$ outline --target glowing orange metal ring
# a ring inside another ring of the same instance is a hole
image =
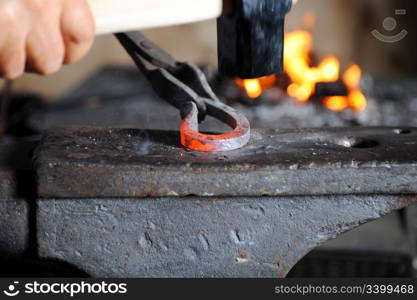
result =
[[[217,135],[211,134],[204,134],[199,132],[198,121],[198,110],[195,104],[190,102],[185,109],[188,113],[183,119],[180,125],[181,144],[187,149],[203,152],[212,152],[229,151],[241,148],[249,142],[250,136],[250,127],[249,122],[245,116],[220,102],[206,101],[208,114],[229,125],[233,130],[226,133]]]

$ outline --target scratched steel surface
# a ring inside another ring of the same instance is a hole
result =
[[[35,155],[35,163],[38,180],[38,190],[41,197],[60,198],[64,197],[83,198],[108,197],[186,196],[192,195],[203,196],[270,196],[346,194],[417,194],[417,129],[371,128],[291,129],[270,129],[254,130],[249,145],[239,150],[220,153],[203,153],[187,151],[180,147],[178,132],[150,131],[127,129],[101,129],[86,127],[70,129],[53,130],[46,133]]]

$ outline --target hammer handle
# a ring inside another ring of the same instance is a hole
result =
[[[96,25],[96,30],[97,34],[103,34],[143,29],[189,23],[211,19],[219,17],[222,12],[223,0],[87,0],[90,5]]]

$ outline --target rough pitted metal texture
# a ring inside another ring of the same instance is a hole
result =
[[[393,210],[402,208],[417,202],[417,196],[323,196],[319,197],[249,198],[181,198],[55,200],[40,200],[38,204],[38,236],[39,252],[42,257],[63,260],[78,267],[95,277],[284,277],[295,263],[315,246],[363,223],[379,217]]]
[[[271,129],[253,130],[250,144],[239,150],[221,153],[203,153],[186,151],[179,146],[178,132],[125,129],[102,129],[85,127],[72,129],[53,130],[46,133],[36,153],[35,163],[37,172],[39,196],[50,198],[87,198],[183,196],[260,196],[374,194],[417,194],[417,129],[375,128],[286,129]]]

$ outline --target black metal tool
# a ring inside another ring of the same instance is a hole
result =
[[[225,14],[218,19],[218,49],[219,69],[222,74],[233,77],[248,78],[256,78],[281,72],[283,67],[284,22],[285,14],[290,10],[293,0],[235,0],[230,14]]]
[[[153,43],[139,32],[128,32],[126,33],[117,33],[116,37],[151,84],[156,93],[163,99],[178,109],[182,112],[187,102],[194,102],[197,106],[199,113],[199,121],[203,120],[207,111],[203,98],[208,98],[214,102],[219,101],[209,86],[204,75],[199,68],[190,63],[184,62],[185,63],[178,62],[171,56]]]
[[[139,32],[117,33],[117,38],[150,82],[156,93],[163,99],[179,109],[183,120],[180,126],[181,136],[181,142],[183,146],[192,150],[207,152],[227,151],[240,148],[248,142],[250,137],[250,128],[249,123],[245,116],[220,101],[211,89],[203,72],[194,64],[187,62],[178,62],[167,53],[155,45]],[[233,130],[225,134],[215,135],[202,134],[198,130],[198,122],[203,120],[206,113],[229,125]]]

